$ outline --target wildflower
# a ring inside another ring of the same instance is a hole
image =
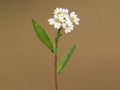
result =
[[[78,25],[80,20],[75,13],[76,12],[71,12],[70,15],[71,22],[73,22],[77,25]]]
[[[63,28],[65,31],[65,33],[68,33],[72,31],[74,27],[74,24],[77,25],[79,24],[80,19],[78,18],[76,13],[75,12],[71,12],[69,15],[69,10],[67,9],[60,8],[56,8],[53,13],[54,14],[54,18],[50,18],[48,21],[50,25],[54,25],[54,28],[58,29]]]

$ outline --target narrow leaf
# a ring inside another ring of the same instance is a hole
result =
[[[53,46],[51,41],[44,29],[39,25],[38,25],[36,21],[32,19],[32,24],[33,26],[37,36],[41,42],[45,45],[53,52]]]
[[[63,72],[64,68],[68,62],[72,54],[76,47],[75,45],[73,46],[64,54],[60,60],[60,61],[57,66],[57,74],[59,74]]]

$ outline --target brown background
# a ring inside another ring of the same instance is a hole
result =
[[[52,26],[48,25],[47,20],[53,16],[53,8],[60,7],[67,8],[71,11],[75,11],[81,19],[80,25],[75,27],[74,31],[68,35],[63,32],[63,35],[59,43],[59,59],[63,52],[64,52],[75,43],[77,46],[76,50],[73,55],[68,65],[67,65],[63,74],[59,76],[59,90],[120,90],[120,1],[118,0],[0,0],[0,90],[54,90],[54,76],[53,78],[54,72],[53,61],[54,57],[48,50],[37,38],[35,34],[31,22],[32,17],[39,22],[46,30],[50,36],[52,40],[56,36],[56,32]]]

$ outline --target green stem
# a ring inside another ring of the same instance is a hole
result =
[[[58,82],[57,71],[57,67],[56,69],[57,65],[57,56],[55,54],[55,59],[54,63],[55,67],[54,66],[55,70],[54,73],[55,71],[55,90],[58,90]]]
[[[55,90],[58,90],[58,83],[57,70],[57,52],[55,55],[54,66],[54,68],[55,72],[54,70],[55,76]],[[59,37],[62,35],[60,33],[61,29],[58,29],[58,31],[57,35],[55,39],[55,48],[56,52],[58,48],[58,43]]]

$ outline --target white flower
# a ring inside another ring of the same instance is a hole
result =
[[[63,12],[65,11],[61,8],[56,8],[53,13],[53,14],[57,15],[65,13]]]
[[[68,14],[69,10],[67,9],[63,9],[63,13],[66,14]]]
[[[74,13],[76,12],[71,12],[69,15],[69,10],[67,9],[60,8],[56,8],[53,13],[54,14],[54,18],[50,18],[48,21],[50,25],[54,25],[54,28],[59,29],[61,28],[65,30],[65,33],[68,33],[72,31],[74,27],[74,23],[76,25],[78,25],[80,20],[77,16],[78,15]]]
[[[54,25],[55,21],[54,18],[49,19],[48,21],[50,25]]]
[[[68,20],[65,21],[67,22],[65,22],[67,26],[69,26],[73,25],[73,24],[69,18]]]
[[[77,25],[78,25],[80,20],[75,13],[76,12],[71,12],[70,15],[71,22],[73,22]]]
[[[59,29],[61,27],[60,23],[55,21],[56,20],[52,18],[48,20],[48,21],[50,25],[54,25],[54,28]]]
[[[48,20],[48,21],[50,25],[54,25],[54,28],[59,29],[61,26],[61,22],[65,22],[64,21],[63,17],[59,17],[56,15],[53,16],[55,17]]]
[[[54,14],[58,15],[63,14],[67,14],[68,13],[68,9],[58,8],[56,8],[53,13]]]
[[[70,33],[73,29],[74,26],[72,25],[65,28],[65,33]]]

